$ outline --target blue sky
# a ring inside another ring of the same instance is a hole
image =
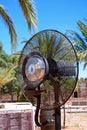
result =
[[[79,32],[78,31],[78,30],[76,22],[79,20],[85,21],[84,20],[84,18],[87,18],[87,0],[42,0],[35,0],[35,3],[37,11],[38,27],[38,28],[35,32],[35,33],[42,30],[47,29],[55,29],[63,33],[67,32],[65,31],[67,30],[71,30]],[[22,49],[24,45],[21,43],[24,39],[25,38],[29,38],[31,37],[25,20],[21,10],[20,6],[18,2],[18,0],[0,0],[0,4],[3,4],[8,13],[11,17],[14,23],[16,31],[17,31],[17,51],[22,50]],[[8,53],[11,53],[10,37],[9,34],[8,29],[4,22],[2,18],[0,16],[0,41],[2,41],[4,50]],[[83,63],[82,65],[81,63],[80,68],[81,73],[80,71],[79,77],[86,77],[87,69],[87,67],[84,72],[83,69]]]

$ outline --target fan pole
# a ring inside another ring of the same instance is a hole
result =
[[[61,109],[62,108],[59,107],[55,108],[55,130],[61,130]],[[60,83],[57,81],[56,83],[58,87],[54,86],[55,92],[54,90],[55,94],[55,104],[59,102],[59,98],[60,88]]]
[[[60,108],[61,107],[55,109],[55,130],[61,130],[61,112]]]

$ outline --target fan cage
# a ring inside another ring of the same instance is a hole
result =
[[[59,67],[59,75],[56,75],[59,77],[55,77],[51,74],[49,75],[49,79],[45,79],[40,85],[42,85],[45,91],[44,91],[40,93],[42,98],[41,107],[41,109],[45,109],[49,110],[50,109],[54,109],[55,107],[59,107],[66,103],[66,102],[70,97],[75,89],[78,78],[78,72],[79,70],[77,56],[74,47],[71,42],[65,35],[58,31],[49,29],[47,30],[43,30],[36,34],[31,38],[29,40],[25,45],[22,51],[19,62],[19,70],[18,74],[19,82],[20,87],[24,94],[27,99],[28,100],[29,100],[29,96],[30,95],[26,94],[26,90],[25,89],[27,85],[25,81],[24,80],[22,73],[22,67],[25,57],[27,57],[31,52],[36,51],[40,53],[41,55],[47,59],[54,59],[56,62],[57,60],[57,66]],[[34,93],[41,91],[36,88],[38,90],[33,90]],[[59,96],[58,97],[57,101],[55,101],[55,95]],[[72,69],[73,73],[73,76],[71,73],[70,69],[71,71]],[[27,90],[27,92],[28,94],[29,90]],[[60,73],[61,71],[63,74]],[[75,70],[73,71],[73,68]],[[68,73],[68,75],[65,74]],[[63,61],[68,61],[66,62]],[[72,64],[70,64],[71,62]],[[71,65],[73,64],[73,66]],[[43,82],[43,86],[42,84]]]

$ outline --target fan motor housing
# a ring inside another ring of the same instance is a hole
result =
[[[26,55],[26,59],[25,57],[22,67],[22,70],[23,78],[27,85],[28,89],[33,89],[39,86],[43,81],[45,77],[48,73],[49,69],[47,60],[39,53],[37,52],[31,52],[27,57]]]

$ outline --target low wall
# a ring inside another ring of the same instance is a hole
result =
[[[72,105],[75,106],[87,106],[87,98],[83,99],[77,98],[78,99],[73,99],[72,101]]]
[[[35,130],[34,116],[34,112],[35,108],[31,105],[33,104],[27,103],[0,103],[1,108],[0,109],[0,130]]]

